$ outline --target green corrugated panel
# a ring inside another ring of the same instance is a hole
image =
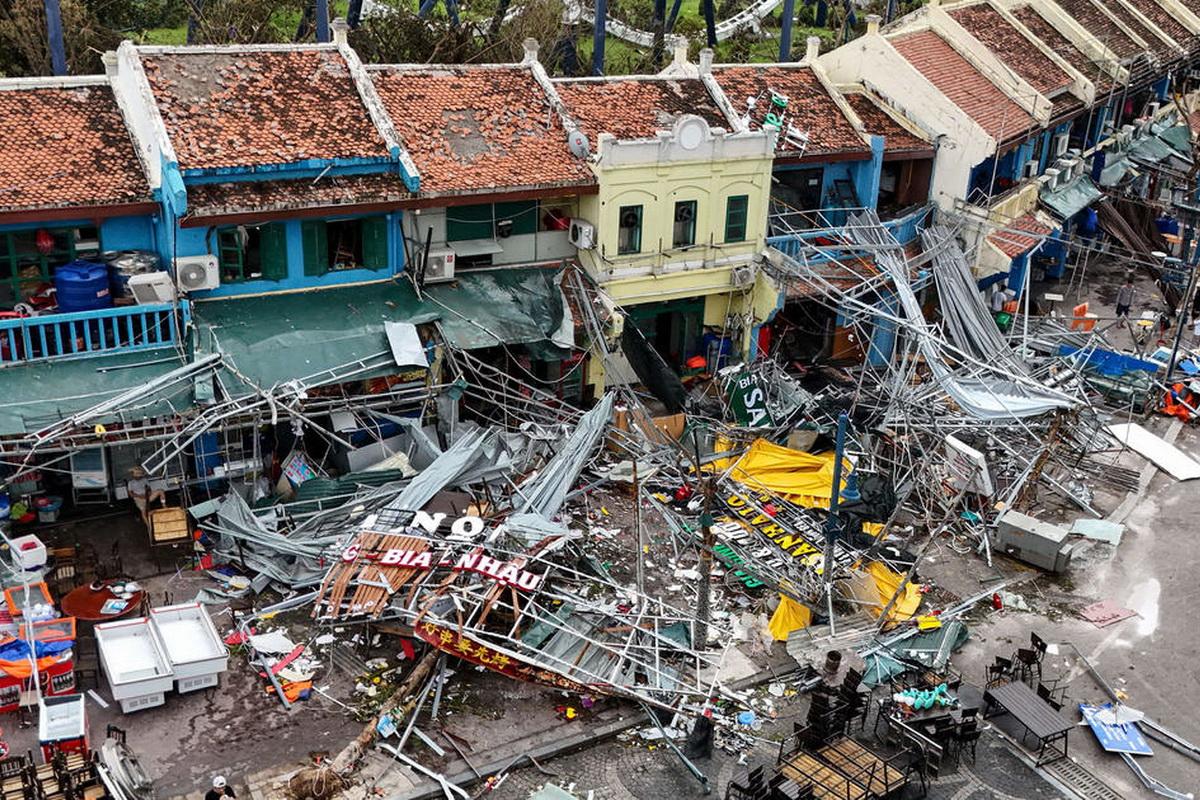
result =
[[[209,347],[214,333],[224,353],[258,385],[266,387],[292,379],[310,376],[353,362],[373,358],[389,351],[383,324],[388,321],[422,324],[439,320],[448,343],[463,349],[546,341],[558,330],[563,318],[562,294],[555,280],[557,270],[525,268],[488,270],[460,275],[455,282],[430,286],[425,290],[431,299],[420,301],[406,280],[318,291],[216,300],[196,304],[193,314],[201,349]],[[379,374],[394,372],[395,368],[384,368]],[[234,378],[225,385],[239,386]]]
[[[178,368],[183,364],[171,349],[46,362],[0,368],[0,435],[24,434],[81,411]],[[192,401],[190,384],[184,383],[174,388],[171,403],[176,409],[183,410],[190,406]],[[138,412],[138,416],[159,414],[171,410],[165,402]],[[97,422],[111,422],[118,418],[113,415]]]

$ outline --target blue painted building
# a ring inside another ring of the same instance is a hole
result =
[[[153,247],[175,271],[180,286],[194,300],[319,288],[389,279],[404,268],[398,206],[419,190],[419,173],[404,149],[366,71],[340,33],[330,45],[174,48],[137,47],[127,42],[109,59],[109,73],[161,206],[153,229]]]

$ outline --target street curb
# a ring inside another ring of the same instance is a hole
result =
[[[1128,492],[1121,504],[1107,517],[1108,522],[1123,523],[1127,519],[1158,470],[1158,466],[1148,460],[1140,475],[1137,490]],[[1173,444],[1182,430],[1183,424],[1180,420],[1176,419],[1171,422],[1169,429],[1162,438],[1169,444]]]
[[[595,728],[588,729],[564,738],[556,731],[544,731],[530,738],[534,740],[550,738],[552,740],[531,746],[532,742],[520,740],[502,751],[504,755],[477,767],[484,778],[508,767],[514,759],[527,754],[540,761],[568,753],[610,738],[624,731],[644,724],[644,719],[631,710],[630,714]],[[444,774],[448,782],[460,787],[469,785],[481,780],[461,759],[451,763]],[[440,784],[432,781],[427,781],[406,792],[396,795],[388,800],[420,800],[424,798],[444,796]],[[451,770],[459,770],[451,775]]]
[[[630,729],[646,724],[646,719],[631,708],[630,713],[623,717],[562,739],[555,731],[544,731],[529,738],[533,740],[553,736],[552,741],[530,747],[531,742],[520,741],[504,750],[505,755],[476,767],[485,778],[507,768],[515,758],[527,754],[540,761],[567,754],[604,741]],[[444,774],[449,783],[462,787],[482,780],[460,759],[450,764]],[[443,797],[441,786],[435,781],[427,781],[406,792],[396,795],[388,800],[422,800],[433,797]],[[767,669],[741,679],[730,684],[730,688],[740,691],[778,679],[793,670],[783,672]],[[449,774],[450,770],[456,770],[455,774]]]

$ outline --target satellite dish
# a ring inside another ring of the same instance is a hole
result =
[[[590,154],[590,144],[586,134],[576,128],[568,133],[568,147],[572,154],[580,158],[587,158]]]

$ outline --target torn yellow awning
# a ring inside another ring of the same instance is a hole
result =
[[[731,469],[730,477],[753,491],[773,494],[800,506],[812,508],[828,508],[831,500],[835,455],[831,453],[817,455],[790,449],[760,438],[756,440]],[[842,488],[852,466],[849,460],[844,458]]]
[[[774,639],[778,641],[786,641],[792,631],[805,628],[811,623],[812,614],[808,607],[791,599],[784,595],[779,595],[780,602],[769,622],[768,627]]]

